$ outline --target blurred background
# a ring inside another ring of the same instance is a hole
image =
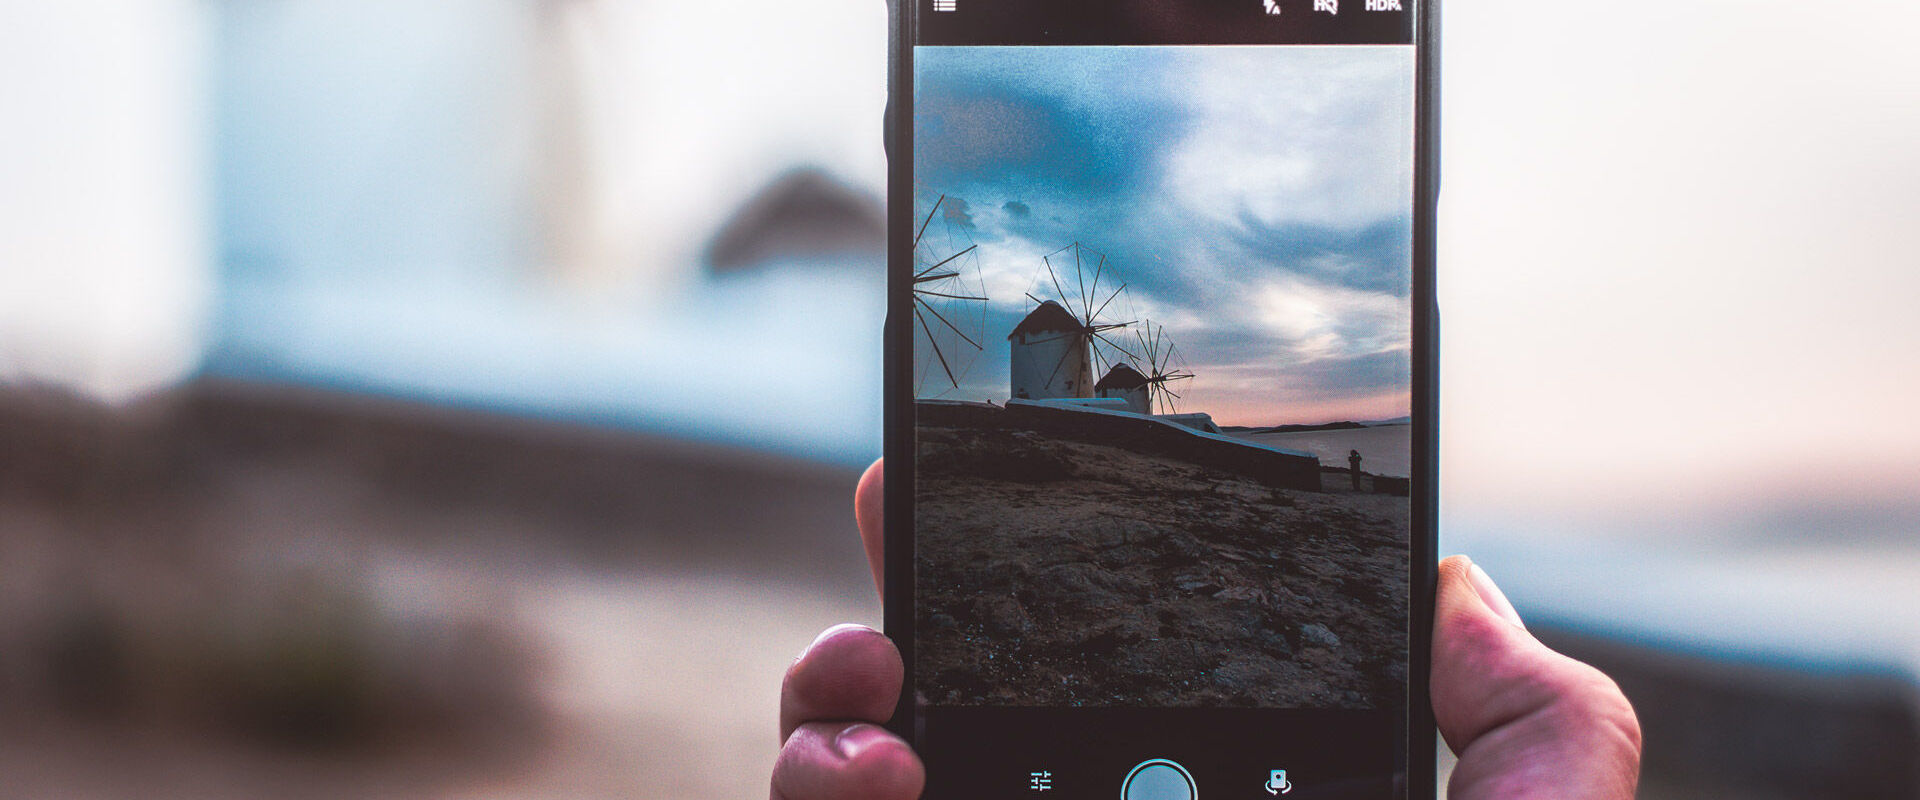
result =
[[[686,0],[0,0],[0,773],[5,797],[742,797],[762,794],[775,750],[777,686],[786,663],[828,623],[880,619],[852,527],[851,486],[880,448],[885,11],[877,0],[708,4]],[[1781,0],[1703,0],[1622,6],[1453,0],[1445,14],[1441,302],[1445,312],[1442,551],[1473,553],[1545,640],[1614,674],[1641,711],[1648,746],[1646,798],[1920,797],[1920,416],[1920,147],[1919,5],[1867,0],[1829,9]]]

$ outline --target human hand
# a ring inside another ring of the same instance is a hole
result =
[[[1613,682],[1594,668],[1554,652],[1527,633],[1511,605],[1488,577],[1462,555],[1442,561],[1436,599],[1431,690],[1437,724],[1459,759],[1448,792],[1456,800],[1532,798],[1631,799],[1637,782],[1641,740],[1636,716]],[[924,767],[905,742],[877,725],[891,716],[902,687],[903,665],[890,640],[864,626],[837,626],[822,634],[790,667],[783,685],[781,708],[782,749],[771,780],[773,800],[909,800],[919,796],[925,782]],[[882,586],[882,472],[878,461],[862,477],[856,495],[856,517],[877,589]]]
[[[869,627],[841,624],[822,633],[790,666],[782,686],[780,716],[782,747],[772,774],[772,800],[911,800],[920,796],[924,783],[924,767],[907,743],[880,726],[893,714],[903,683],[903,663],[891,640]],[[882,586],[882,465],[876,461],[861,478],[855,497],[856,519],[878,592]]]
[[[1436,596],[1430,691],[1437,726],[1458,758],[1448,789],[1453,800],[1508,798],[1579,798],[1583,800],[1631,800],[1638,781],[1642,737],[1634,710],[1612,680],[1595,668],[1555,652],[1528,633],[1510,603],[1485,572],[1463,555],[1441,561]]]

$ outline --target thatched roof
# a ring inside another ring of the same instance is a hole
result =
[[[1049,300],[1042,303],[1026,316],[1007,337],[1010,341],[1026,333],[1050,332],[1060,332],[1077,333],[1085,331],[1085,326],[1057,302]]]
[[[1105,374],[1095,385],[1095,390],[1116,389],[1126,390],[1138,388],[1147,384],[1149,379],[1128,364],[1122,363],[1116,365]]]

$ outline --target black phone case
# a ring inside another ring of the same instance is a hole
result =
[[[1416,5],[1415,148],[1413,231],[1412,359],[1413,463],[1410,564],[1409,723],[1404,744],[1406,798],[1436,797],[1436,729],[1428,696],[1434,591],[1437,580],[1439,367],[1439,316],[1435,273],[1437,205],[1440,187],[1439,136],[1440,111],[1439,56],[1440,3],[1424,0]],[[914,71],[913,37],[919,4],[889,0],[888,100],[883,125],[883,143],[888,156],[888,310],[885,333],[884,422],[885,487],[884,632],[896,643],[906,668],[901,697],[888,727],[918,747],[925,737],[914,699],[914,561],[913,504],[915,435],[911,327],[914,212],[912,87]]]

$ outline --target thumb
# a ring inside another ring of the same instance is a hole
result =
[[[1459,758],[1449,789],[1455,799],[1535,796],[1631,799],[1637,783],[1641,738],[1633,708],[1611,679],[1592,667],[1551,650],[1527,632],[1510,603],[1483,570],[1462,555],[1441,562],[1436,599],[1431,681],[1432,702],[1439,730]]]
[[[877,593],[884,597],[884,459],[876,461],[868,467],[859,480],[855,495],[855,509],[856,521]]]

